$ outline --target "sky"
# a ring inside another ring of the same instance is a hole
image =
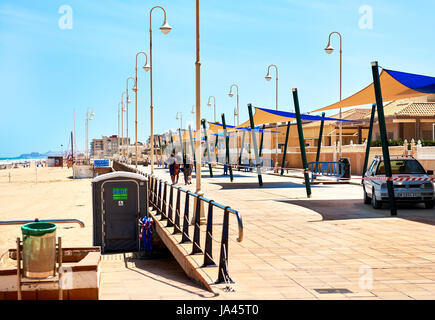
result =
[[[57,151],[68,146],[71,132],[74,128],[74,111],[77,148],[83,151],[85,147],[85,122],[87,109],[91,107],[96,116],[89,123],[89,139],[118,134],[118,104],[126,87],[126,80],[135,73],[136,52],[144,51],[149,55],[149,11],[158,4],[166,9],[168,22],[174,29],[166,36],[159,29],[163,22],[163,12],[155,9],[152,14],[153,56],[154,133],[160,133],[180,127],[175,113],[182,112],[184,127],[195,122],[192,107],[195,103],[195,69],[196,51],[195,0],[179,0],[61,0],[0,0],[0,157],[16,156],[23,153]],[[380,66],[390,69],[435,76],[433,29],[435,24],[432,14],[435,7],[434,1],[378,0],[314,0],[209,0],[201,2],[200,14],[201,64],[201,117],[213,122],[213,108],[207,107],[208,97],[215,96],[218,119],[224,112],[227,124],[233,124],[233,111],[236,106],[236,98],[227,96],[232,84],[238,84],[240,100],[240,124],[248,119],[247,104],[275,109],[275,81],[264,80],[268,65],[277,64],[279,79],[279,110],[290,111],[294,109],[291,89],[298,88],[301,112],[308,112],[335,102],[339,100],[339,38],[333,35],[332,44],[336,49],[330,56],[324,52],[330,32],[339,31],[343,38],[343,99],[372,82],[370,61],[379,61]],[[145,141],[150,135],[150,75],[140,68],[138,74],[138,141]],[[130,91],[129,134],[134,144],[134,93]],[[139,68],[144,64],[144,57],[139,56]],[[71,11],[59,10],[66,5]],[[275,80],[275,70],[270,73]]]

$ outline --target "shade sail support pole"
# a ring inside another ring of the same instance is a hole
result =
[[[256,164],[258,179],[260,187],[264,186],[263,185],[262,177],[261,172],[261,165],[258,151],[257,140],[255,134],[255,126],[253,116],[252,108],[252,104],[248,104],[248,109],[250,121],[251,131],[252,142],[254,147],[254,152],[255,156]]]
[[[283,158],[282,160],[281,171],[280,175],[282,176],[284,174],[284,170],[286,158],[288,142],[290,129],[291,122],[289,121],[288,120],[287,126],[285,142],[284,149]]]
[[[316,157],[316,170],[314,171],[317,171],[318,162],[320,161],[320,157],[322,141],[323,136],[324,124],[325,112],[322,113],[322,117],[323,119],[321,121],[320,130],[319,134],[318,145]]]
[[[259,157],[262,158],[263,144],[264,140],[264,136],[265,124],[263,124],[262,131],[263,131],[261,135],[260,145],[259,152]]]
[[[302,163],[304,171],[304,175],[307,197],[310,198],[311,196],[311,187],[308,172],[306,171],[308,168],[306,156],[305,144],[303,132],[302,123],[299,104],[297,89],[293,88],[292,90],[295,108],[296,114],[298,133]]]
[[[364,163],[363,167],[362,176],[364,179],[364,176],[367,170],[368,162],[369,158],[370,150],[371,145],[373,128],[375,115],[376,109],[376,104],[372,104],[372,108],[370,122],[369,130],[368,135],[366,142],[367,143],[366,148]],[[364,180],[363,178],[361,181],[361,183],[362,185]]]
[[[225,116],[223,112],[222,114],[222,121],[224,133],[226,149],[226,160],[225,160],[230,173],[230,179],[232,183],[233,181],[233,176],[232,167],[230,161],[229,139],[229,137],[227,134],[227,130],[226,127]]]
[[[204,119],[203,118],[201,122],[203,127],[204,133],[204,137],[206,146],[207,154],[207,159],[209,168],[210,176],[211,177],[213,177],[212,164],[211,165],[210,150],[210,144],[209,144],[207,132],[206,127],[206,120]]]
[[[376,101],[378,117],[380,136],[381,136],[382,148],[385,170],[386,177],[391,179],[387,183],[387,187],[388,191],[391,216],[397,216],[397,210],[395,202],[394,191],[394,186],[391,180],[392,174],[390,159],[386,127],[383,105],[382,93],[381,88],[379,76],[378,62],[376,61],[371,63]]]
[[[239,165],[239,171],[242,164],[242,158],[244,146],[245,137],[245,133],[247,132],[243,131],[242,135],[242,139],[241,144],[240,153],[238,161]]]

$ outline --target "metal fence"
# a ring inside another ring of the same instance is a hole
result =
[[[313,182],[317,175],[328,176],[333,176],[339,178],[343,176],[344,172],[344,163],[340,162],[312,162],[308,163],[308,168],[312,173],[312,180]]]
[[[180,243],[192,243],[192,250],[191,254],[201,254],[204,256],[203,263],[203,267],[212,266],[217,266],[213,254],[213,242],[220,242],[220,254],[218,268],[218,278],[216,283],[232,283],[228,270],[229,217],[231,213],[236,216],[238,225],[238,233],[237,242],[243,241],[243,224],[241,215],[238,211],[201,196],[195,193],[169,183],[157,177],[136,170],[122,163],[116,162],[116,167],[121,170],[133,172],[146,176],[148,178],[149,202],[150,207],[156,211],[155,215],[160,217],[160,221],[166,220],[166,228],[173,228],[172,234],[181,234],[181,239]],[[223,211],[221,240],[219,241],[213,237],[213,220],[216,208]],[[200,215],[202,205],[205,211],[207,205],[207,221],[204,246],[200,241],[201,230]],[[189,232],[189,216],[191,209],[194,213],[193,229],[193,236]],[[184,208],[183,210],[181,202],[184,196]],[[197,201],[190,201],[190,199],[196,199]],[[195,208],[192,202],[196,203]]]

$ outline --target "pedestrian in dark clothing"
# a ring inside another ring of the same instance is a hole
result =
[[[183,170],[185,183],[186,185],[191,184],[191,176],[193,167],[192,163],[191,158],[190,156],[186,156],[183,163]]]
[[[223,175],[225,176],[228,175],[228,166],[226,162],[224,165],[224,171]]]

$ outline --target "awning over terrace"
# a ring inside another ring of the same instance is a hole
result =
[[[229,125],[226,125],[227,129],[227,131],[232,132],[237,130],[250,131],[251,131],[251,128],[249,127],[243,127],[239,126],[237,127]],[[263,133],[264,132],[272,132],[276,133],[278,131],[264,130],[262,129],[258,126],[257,126],[253,129],[257,132]],[[219,123],[213,123],[209,122],[210,125],[213,125],[214,128],[218,128],[218,130],[222,130],[223,129],[223,125]]]
[[[384,69],[383,69],[380,75],[380,79],[383,101],[390,101],[428,95],[429,94],[435,94],[435,78],[427,76],[420,75]],[[372,104],[376,102],[373,83],[349,97],[343,100],[328,106],[315,110],[314,112],[336,109],[341,108],[368,104]]]
[[[254,121],[254,125],[256,126],[268,123],[274,123],[287,122],[296,119],[296,113],[290,112],[280,111],[269,109],[255,107],[255,113],[253,117]],[[301,120],[318,121],[324,120],[327,121],[333,121],[354,122],[358,122],[356,121],[346,120],[331,118],[312,115],[301,114]],[[250,121],[248,120],[237,127],[238,129],[243,128],[250,128]]]

